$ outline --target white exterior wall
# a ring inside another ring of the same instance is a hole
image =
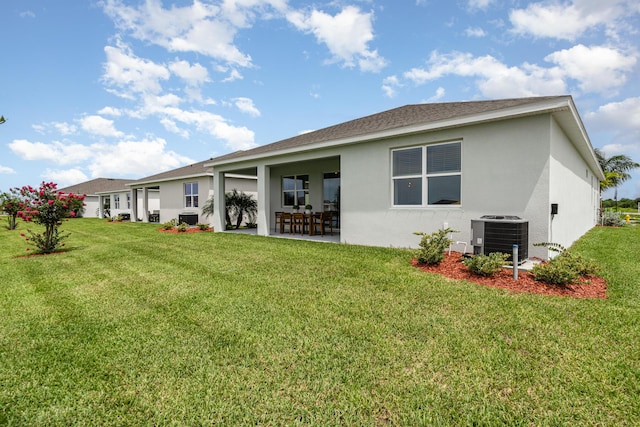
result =
[[[554,243],[558,243],[568,247],[591,228],[596,225],[599,205],[599,183],[597,178],[554,120],[551,129],[552,144],[550,173],[551,177],[550,203],[558,203],[558,214],[554,215],[550,224],[549,240]]]
[[[198,223],[202,223],[213,224],[213,218],[202,215],[202,208],[207,200],[213,196],[213,177],[209,176],[201,176],[192,178],[160,183],[159,209],[160,211],[160,223],[168,222],[172,219],[178,219],[181,214],[198,214]],[[225,188],[227,192],[236,189],[240,192],[244,192],[251,195],[257,199],[256,179],[229,178],[225,178]],[[198,182],[198,207],[186,207],[185,203],[184,184],[193,182]]]
[[[207,222],[205,217],[201,214],[203,205],[209,197],[209,193],[211,177],[207,176],[198,177],[181,180],[160,183],[160,223],[168,222],[172,219],[178,219],[180,214],[198,214],[198,222]],[[185,203],[184,184],[193,182],[198,182],[198,207],[186,207]]]
[[[549,116],[536,116],[527,118],[447,130],[349,147],[343,151],[341,162],[342,184],[341,236],[342,242],[368,245],[402,247],[417,247],[420,237],[412,234],[417,231],[430,233],[447,226],[460,232],[453,235],[454,240],[470,242],[470,221],[485,215],[515,215],[529,221],[529,256],[545,256],[546,250],[532,247],[531,242],[546,241],[549,226],[548,203],[549,163]],[[418,207],[392,207],[391,150],[395,148],[462,140],[462,153],[461,206]]]
[[[84,212],[83,217],[88,218],[99,218],[98,212],[99,204],[99,196],[95,195],[87,195],[84,200],[85,208]]]

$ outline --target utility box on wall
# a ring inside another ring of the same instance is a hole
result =
[[[524,263],[528,256],[528,221],[515,216],[485,215],[479,219],[471,220],[471,244],[473,247],[473,253],[488,255],[494,252],[501,252],[509,255],[509,260],[512,260],[513,248],[514,244],[518,245],[518,264]]]

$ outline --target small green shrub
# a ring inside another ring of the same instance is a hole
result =
[[[183,222],[176,226],[178,232],[186,232],[189,226],[187,223]]]
[[[605,210],[602,215],[602,225],[606,226],[619,227],[625,225],[625,221],[622,219],[618,213],[611,210]]]
[[[573,252],[558,244],[545,242],[534,244],[534,246],[544,246],[552,251],[559,252],[559,255],[545,263],[534,266],[531,272],[534,276],[536,280],[551,284],[560,285],[564,285],[575,282],[580,276],[597,274],[600,270],[594,260],[584,258],[582,255]]]
[[[416,257],[419,263],[433,265],[439,264],[444,258],[444,253],[452,241],[448,238],[449,233],[458,232],[447,227],[447,229],[442,229],[430,234],[427,234],[423,232],[414,232],[414,234],[422,236],[420,243],[419,242],[420,249],[417,250]]]
[[[556,261],[556,259],[553,259],[548,262],[534,266],[531,271],[537,281],[541,281],[549,284],[560,285],[564,285],[575,282],[580,275],[566,263]]]
[[[599,268],[595,261],[591,259],[586,259],[580,254],[575,253],[569,250],[568,250],[561,253],[556,259],[559,262],[561,262],[566,265],[573,270],[580,276],[589,275],[595,275],[599,273]]]
[[[175,226],[176,224],[176,220],[174,219],[171,220],[162,224],[162,228],[165,230],[172,230]]]
[[[197,223],[196,225],[200,230],[205,231],[209,230],[210,226],[209,224],[203,223]]]
[[[501,270],[509,256],[507,253],[495,252],[488,255],[480,254],[467,258],[463,258],[463,262],[470,271],[475,274],[486,277],[490,276]]]

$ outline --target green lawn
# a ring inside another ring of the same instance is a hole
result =
[[[598,260],[610,285],[608,300],[586,300],[513,293],[423,273],[410,266],[411,251],[330,244],[218,233],[172,235],[156,232],[157,225],[80,219],[67,222],[61,228],[72,233],[64,253],[26,258],[26,244],[19,235],[25,224],[15,231],[0,230],[0,425],[406,425],[633,426],[640,422],[640,227],[596,228],[576,245],[579,252]]]

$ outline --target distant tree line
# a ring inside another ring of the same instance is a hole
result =
[[[634,211],[634,212],[638,210],[638,203],[640,203],[640,197],[635,199],[622,198],[616,202],[616,200],[612,199],[607,199],[602,201],[602,209],[615,209],[617,204],[617,209],[623,211]]]

